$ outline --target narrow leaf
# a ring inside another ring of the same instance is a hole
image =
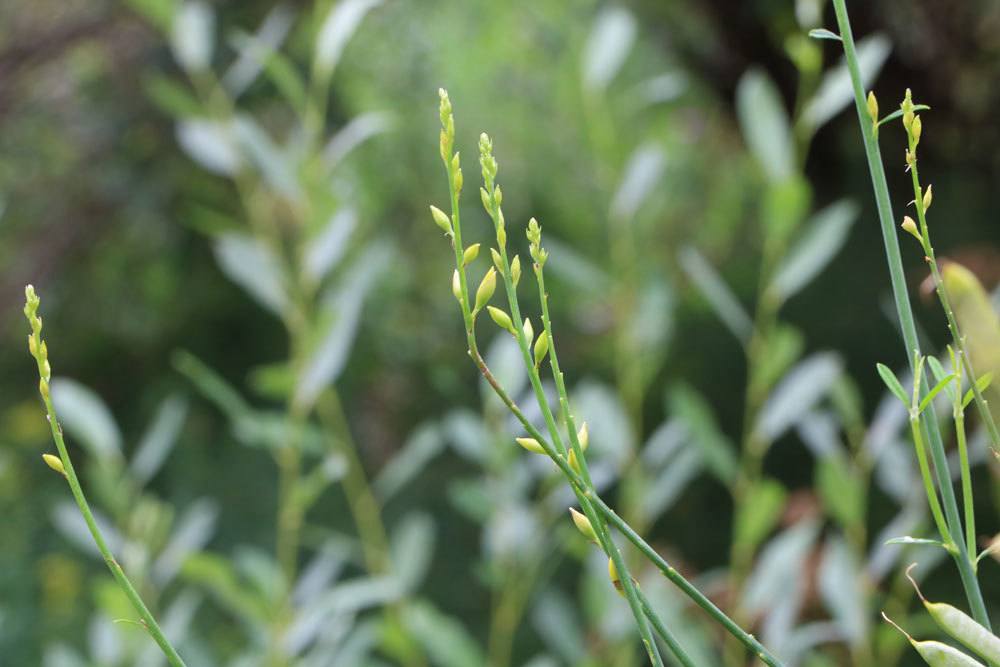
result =
[[[883,381],[892,394],[898,398],[903,404],[908,406],[910,401],[905,390],[893,371],[883,364],[877,363],[877,370]]]
[[[811,29],[808,34],[810,38],[817,39],[827,40],[842,41],[842,38],[837,34],[825,28]]]
[[[939,393],[949,384],[958,378],[955,374],[949,374],[935,385],[922,400],[919,405],[918,410],[921,414],[937,395]]]

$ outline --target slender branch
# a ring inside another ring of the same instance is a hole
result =
[[[43,456],[48,465],[64,476],[95,544],[116,582],[141,618],[141,623],[160,648],[171,667],[185,667],[185,663],[167,639],[154,617],[114,556],[97,524],[80,484],[70,457],[50,394],[49,383],[51,372],[46,345],[41,337],[42,321],[37,312],[40,301],[30,284],[26,289],[26,305],[24,311],[32,330],[29,340],[29,348],[37,363],[40,378],[39,389],[45,407],[52,436],[59,455],[58,459],[50,455]]]
[[[844,0],[832,0],[837,19],[844,52],[854,91],[856,110],[861,128],[868,166],[875,196],[894,298],[908,359],[913,367],[914,357],[919,357],[920,347],[908,294],[895,228],[887,183],[879,148],[871,119],[868,115],[855,45]],[[984,626],[989,627],[988,616],[980,589],[963,539],[956,499],[951,483],[945,452],[936,416],[933,410],[927,410],[921,422],[921,428],[927,438],[945,510],[949,534],[958,547],[953,555],[974,617]],[[928,390],[926,380],[922,380],[921,393],[925,395]]]

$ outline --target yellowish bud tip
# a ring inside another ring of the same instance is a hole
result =
[[[521,275],[521,263],[518,255],[515,256],[511,264],[511,280],[516,287],[519,282]]]
[[[480,284],[477,290],[475,304],[475,311],[479,311],[487,304],[494,294],[496,286],[496,272],[494,268],[490,267]]]
[[[547,352],[549,347],[549,339],[547,333],[543,331],[539,335],[534,344],[533,353],[534,363],[536,368],[539,367]]]
[[[470,246],[464,251],[463,256],[463,264],[467,265],[474,261],[478,257],[480,246],[479,242]]]
[[[915,222],[910,216],[905,216],[901,225],[902,229],[916,238],[917,240],[922,242],[922,238]]]
[[[589,445],[589,431],[588,426],[586,422],[584,422],[579,429],[577,435],[578,441],[582,450],[586,451]]]
[[[608,565],[608,569],[609,577],[613,585],[620,595],[624,595],[623,588],[618,572],[613,559],[609,558]]]
[[[503,310],[492,306],[486,306],[490,316],[497,325],[516,337],[516,331],[510,318]]]
[[[462,304],[463,300],[460,275],[457,269],[453,271],[452,284],[452,290],[453,294],[457,300]]]
[[[546,454],[544,449],[536,439],[528,437],[522,437],[520,438],[516,438],[516,441],[521,447],[530,452],[538,454]]]
[[[933,198],[932,189],[932,185],[928,185],[928,186],[923,196],[922,202],[924,211],[928,210],[930,208]]]
[[[867,98],[867,107],[869,115],[873,123],[878,123],[879,111],[878,103],[873,91],[870,91]]]
[[[595,542],[597,541],[597,537],[593,527],[589,519],[582,513],[572,508],[569,509],[573,521],[578,530],[588,539]]]
[[[525,318],[523,325],[523,331],[526,341],[531,342],[534,338],[534,333],[530,318]]]
[[[432,205],[430,208],[433,220],[446,235],[452,235],[453,231],[451,222],[448,215],[446,214],[440,209]]]
[[[569,465],[577,474],[581,474],[581,470],[580,463],[578,459],[574,450],[570,450],[568,454],[567,461]]]
[[[39,392],[42,397],[47,400],[50,398],[50,391],[49,384],[46,378],[40,378],[39,383]]]
[[[48,453],[41,455],[44,461],[51,469],[60,474],[65,475],[65,470],[62,462],[60,458],[54,455]]]

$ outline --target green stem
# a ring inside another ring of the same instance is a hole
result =
[[[160,648],[171,667],[186,667],[184,662],[165,636],[160,627],[135,588],[111,552],[95,520],[80,484],[68,452],[51,398],[47,391],[42,395],[53,439],[63,466],[64,474],[80,512],[101,555],[116,582],[141,618],[141,623]]]
[[[844,0],[832,0],[836,14],[846,60],[854,89],[855,102],[879,216],[881,229],[890,275],[893,294],[907,355],[912,367],[915,353],[918,359],[920,348],[903,270],[885,173],[876,137],[867,110],[855,46]],[[989,620],[981,592],[961,535],[961,525],[955,496],[948,471],[946,455],[934,411],[927,410],[920,426],[926,430],[939,486],[944,503],[950,537],[958,546],[957,553],[953,554],[974,618],[988,628]],[[929,389],[924,379],[920,392],[925,394]]]
[[[921,431],[919,418],[915,412],[911,412],[910,423],[914,446],[923,483],[932,515],[941,537],[950,551],[954,545],[941,508],[929,467],[923,437]]]
[[[963,495],[965,527],[966,533],[966,549],[969,557],[973,558],[976,553],[976,533],[973,496],[967,446],[964,414],[959,406],[954,418],[955,422],[957,443],[960,461],[962,491]]]
[[[914,201],[920,228],[922,245],[932,274],[935,290],[946,316],[949,328],[956,346],[962,369],[970,381],[977,408],[990,436],[994,451],[1000,451],[1000,433],[986,402],[976,382],[977,376],[973,368],[964,337],[961,331],[939,269],[934,248],[931,242],[923,198],[923,191],[919,177],[917,150],[917,142],[908,131],[909,150],[913,158],[909,164],[914,195]],[[976,553],[972,548],[971,553]]]

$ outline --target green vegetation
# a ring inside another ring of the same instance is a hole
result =
[[[997,587],[1000,321],[991,174],[998,70],[987,7],[942,14],[918,0],[910,8],[843,2],[565,3],[131,0],[121,5],[13,1],[13,30],[0,36],[0,297],[24,307],[34,365],[24,363],[24,320],[11,314],[0,361],[0,656],[45,667],[1000,665],[991,623]]]

